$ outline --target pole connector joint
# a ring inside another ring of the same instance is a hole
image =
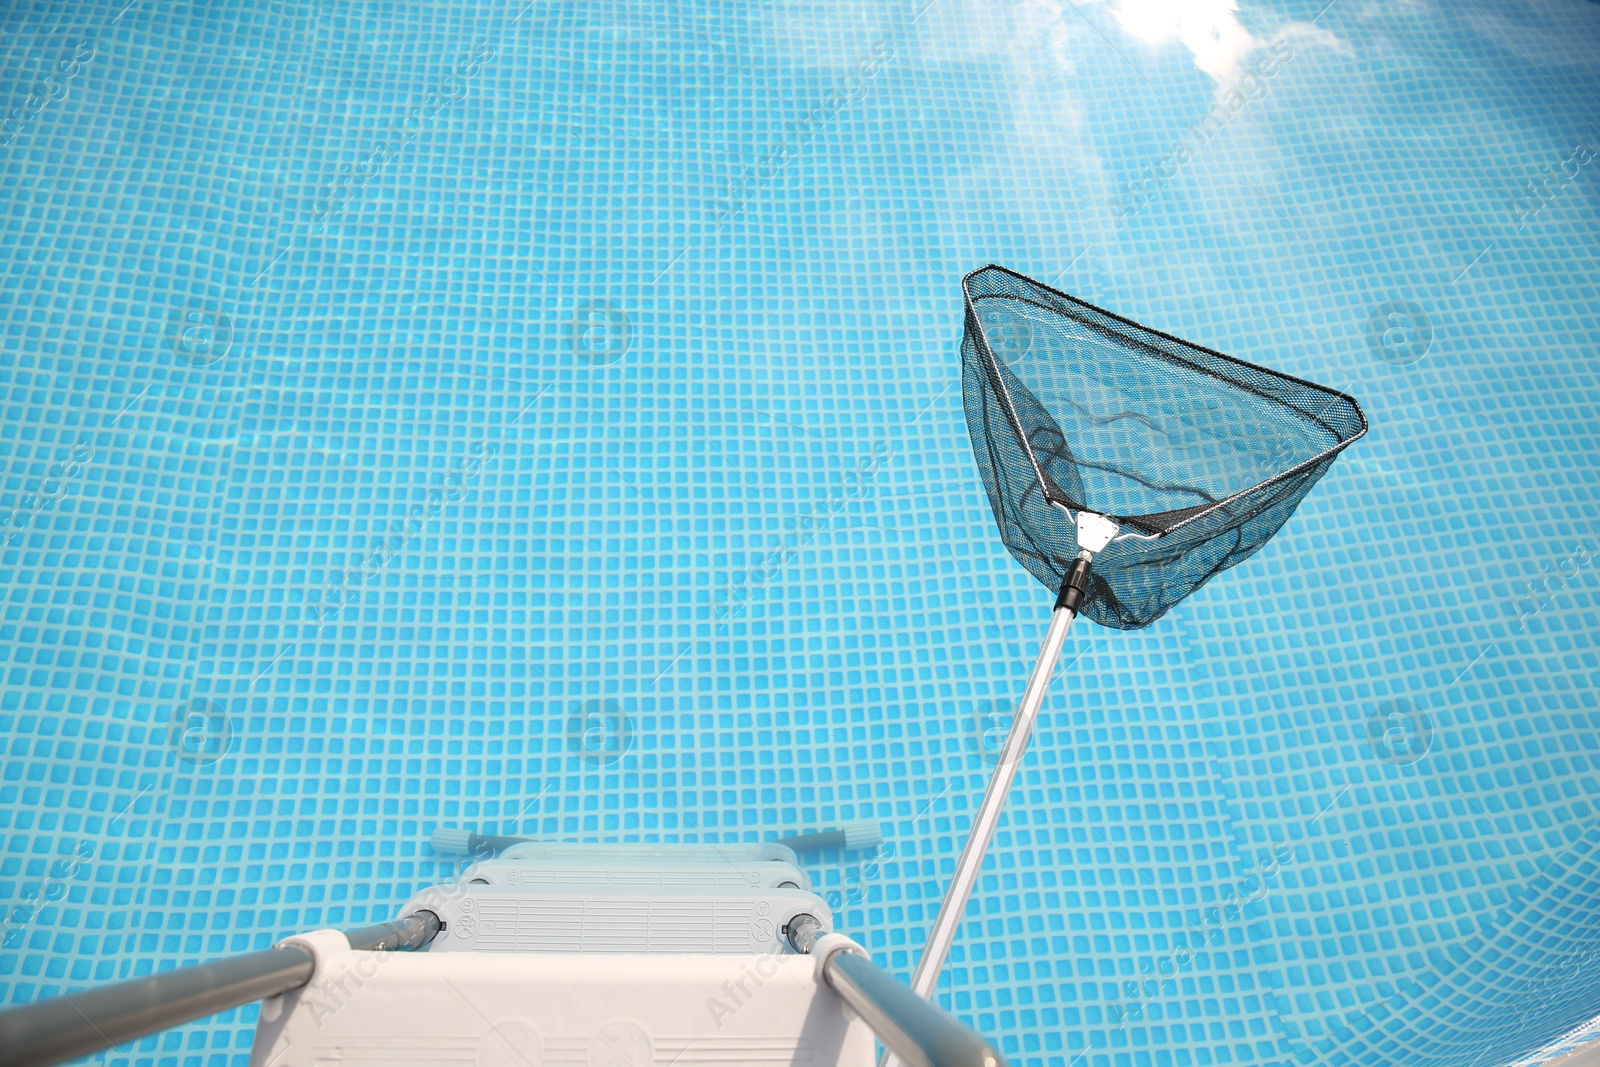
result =
[[[1094,555],[1100,552],[1114,539],[1119,529],[1118,524],[1110,518],[1081,509],[1076,515],[1077,539],[1080,551],[1061,587],[1054,607],[1056,611],[1067,610],[1076,616],[1088,589],[1090,569]]]
[[[1084,552],[1077,558],[1062,585],[1054,606],[1055,611],[1067,610],[1076,616],[1088,587],[1091,565],[1088,553]]]

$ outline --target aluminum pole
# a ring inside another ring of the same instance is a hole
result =
[[[1027,749],[1035,722],[1046,696],[1065,641],[1076,616],[1072,610],[1065,608],[1055,610],[996,766],[992,774],[911,983],[912,990],[920,996],[930,998],[958,931],[969,898],[1012,786],[1013,780]]]
[[[1054,612],[1014,719],[959,858],[953,878],[943,900],[911,983],[911,990],[925,999],[930,999],[959,928],[970,895],[1031,736],[1067,636],[1076,617],[1076,597],[1070,606],[1058,606]],[[901,1061],[887,1048],[878,1067],[900,1067]]]

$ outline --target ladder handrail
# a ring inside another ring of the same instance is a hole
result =
[[[875,1033],[888,1051],[908,1067],[1007,1067],[1004,1058],[990,1042],[874,964],[856,944],[839,935],[824,935],[821,923],[811,915],[801,915],[792,920],[785,932],[792,946],[801,953],[820,956],[823,979]]]
[[[44,1067],[65,1062],[236,1007],[300,988],[312,978],[315,966],[311,951],[297,945],[289,945],[137,978],[0,1011],[0,1067]],[[352,949],[376,951],[409,951],[425,946],[439,931],[439,919],[430,912],[418,912],[395,921],[345,933]]]

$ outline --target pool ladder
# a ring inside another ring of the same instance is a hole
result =
[[[500,854],[473,864],[454,882],[418,892],[393,921],[349,932],[319,930],[286,939],[271,949],[149,976],[0,1012],[0,1067],[61,1063],[256,1000],[261,1002],[251,1067],[305,1067],[322,1062],[530,1067],[562,1063],[618,1065],[799,1064],[871,1067],[875,1037],[903,1063],[920,1067],[1004,1067],[995,1046],[876,966],[858,944],[832,929],[833,915],[785,844],[601,845],[478,839],[466,847]]]

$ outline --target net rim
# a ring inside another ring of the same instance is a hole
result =
[[[964,274],[961,283],[965,316],[973,325],[973,332],[991,387],[1000,399],[1017,442],[1034,468],[1036,479],[1047,502],[1070,513],[1088,508],[1066,496],[1045,472],[1028,439],[999,370],[999,365],[976,311],[972,282],[980,276],[997,272],[1138,331],[1237,366],[1327,395],[1331,403],[1345,402],[1359,423],[1357,431],[1347,437],[1315,416],[1296,410],[1301,416],[1310,418],[1338,439],[1334,445],[1284,471],[1215,502],[1192,509],[1193,513],[1169,527],[1149,521],[1172,511],[1133,515],[1106,515],[1111,518],[1149,533],[1120,532],[1114,539],[1159,540],[1186,529],[1240,499],[1296,477],[1332,458],[1367,434],[1369,423],[1355,398],[1334,389],[1221,353],[1144,325],[1077,298],[999,264],[989,264]],[[1209,377],[1227,381],[1204,366],[1165,351],[1154,350],[1159,358],[1181,364]],[[1074,319],[1096,330],[1095,323]],[[1058,310],[1039,304],[1041,308],[1060,314]],[[1276,397],[1266,397],[1282,405]]]

